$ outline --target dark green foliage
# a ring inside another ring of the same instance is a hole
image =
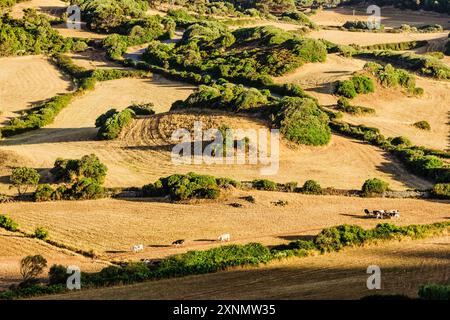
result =
[[[337,102],[337,110],[354,115],[361,115],[374,114],[375,110],[371,108],[360,106],[355,106],[351,105],[348,99],[344,97],[340,97]]]
[[[46,240],[48,237],[48,231],[43,227],[37,227],[34,232],[34,237],[41,240]]]
[[[112,140],[118,137],[121,132],[123,128],[130,124],[135,115],[134,111],[128,108],[120,112],[115,112],[114,114],[112,109],[106,113],[96,120],[96,125],[101,123],[102,124],[99,128],[98,132],[97,137],[102,140]]]
[[[255,188],[259,190],[274,191],[278,190],[277,189],[277,185],[275,182],[265,179],[261,179],[257,180],[253,180],[252,183],[253,188]]]
[[[43,184],[38,186],[34,195],[34,198],[36,202],[40,202],[53,200],[52,199],[52,197],[55,191],[50,185],[46,184]]]
[[[0,56],[9,56],[33,54],[51,54],[61,52],[66,52],[72,49],[75,40],[68,38],[63,38],[51,25],[49,20],[46,16],[37,14],[35,10],[31,9],[26,9],[24,17],[20,20],[11,19],[8,15],[0,16]]]
[[[268,97],[266,93],[253,88],[248,89],[241,85],[236,85],[229,83],[224,83],[223,85],[215,84],[211,86],[200,86],[198,90],[190,95],[184,102],[177,102],[173,104],[172,109],[195,108],[202,108],[217,109],[235,111],[242,111],[263,106],[268,104]]]
[[[408,147],[412,145],[412,143],[408,138],[403,136],[401,136],[393,138],[390,140],[392,145],[397,146]]]
[[[68,276],[67,272],[67,268],[61,265],[55,265],[57,264],[50,266],[49,273],[49,285],[56,285],[60,284],[62,285],[66,285],[67,280]]]
[[[450,199],[450,183],[444,183],[440,184],[436,184],[433,188],[433,190],[432,192],[434,196],[439,198],[446,199]]]
[[[315,101],[307,98],[302,98],[284,97],[279,104],[280,110],[276,116],[275,124],[280,128],[280,132],[289,140],[301,144],[316,146],[325,145],[331,140],[331,131],[328,125],[329,119],[326,113],[321,110]]]
[[[10,181],[13,186],[17,188],[19,195],[26,193],[29,188],[37,185],[40,179],[40,175],[35,169],[31,168],[23,167],[13,169],[12,173],[10,177]]]
[[[429,130],[431,130],[431,126],[430,125],[427,121],[423,120],[424,121],[420,121],[413,124],[413,126],[421,130],[431,131]]]
[[[196,173],[189,173],[185,175],[179,174],[175,174],[165,178],[161,178],[154,183],[143,187],[143,191],[145,196],[153,197],[170,196],[172,200],[176,200],[177,201],[197,198],[198,199],[217,199],[220,195],[220,187],[217,179],[212,176],[195,174]],[[224,180],[219,180],[219,183],[225,183]]]
[[[63,199],[72,200],[85,200],[98,199],[104,197],[104,188],[96,181],[90,178],[82,178],[76,182],[68,189],[63,193]]]
[[[430,300],[450,300],[450,285],[428,284],[424,285],[421,285],[419,288],[418,294],[421,299]]]
[[[336,94],[347,98],[352,99],[356,97],[357,95],[357,93],[354,84],[351,80],[345,80],[343,81],[339,81],[336,88]]]
[[[323,230],[315,237],[314,241],[316,248],[322,252],[327,252],[338,251],[346,246],[353,246],[360,245],[366,241],[368,237],[367,232],[359,226],[351,225],[342,225],[336,227],[328,228]]]
[[[298,24],[306,26],[313,29],[317,28],[316,24],[310,20],[310,18],[305,14],[299,11],[286,11],[288,12],[283,12],[281,15],[281,19],[285,21],[290,22],[298,23]]]
[[[134,104],[128,107],[128,109],[132,110],[136,116],[145,116],[154,115],[155,113],[154,108],[154,104],[152,103],[147,103],[143,104]],[[97,125],[96,123],[96,127],[98,127]]]
[[[59,158],[55,161],[54,168],[50,171],[55,177],[58,181],[75,182],[83,178],[88,178],[95,182],[99,184],[103,183],[105,179],[107,171],[107,167],[103,164],[102,164],[97,156],[93,154],[89,155],[85,155],[80,159],[65,159]]]
[[[355,90],[358,94],[367,94],[373,92],[374,92],[374,85],[373,80],[369,77],[362,75],[356,75],[351,78],[351,80],[354,84]]]
[[[399,51],[410,50],[425,46],[428,44],[428,41],[417,41],[413,40],[415,41],[398,42],[394,43],[390,43],[376,44],[362,47],[362,49],[371,50],[390,50]]]
[[[18,224],[10,218],[4,215],[0,215],[0,227],[9,231],[10,231],[14,232],[18,230]]]
[[[304,184],[301,191],[302,191],[302,193],[319,195],[323,193],[322,189],[319,183],[313,180],[307,180]]]
[[[389,184],[379,179],[375,178],[371,179],[366,180],[362,187],[362,192],[364,196],[369,196],[380,195],[387,191],[389,186]]]

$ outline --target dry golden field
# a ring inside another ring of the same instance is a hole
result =
[[[0,212],[9,216],[19,223],[20,227],[27,232],[32,232],[38,226],[43,226],[50,232],[50,238],[62,243],[88,251],[92,249],[102,257],[111,260],[154,258],[193,249],[202,249],[217,245],[216,240],[219,235],[226,232],[232,233],[232,243],[246,243],[254,241],[270,244],[284,242],[302,235],[314,235],[324,228],[345,223],[361,225],[366,228],[374,227],[380,220],[364,218],[363,209],[399,209],[402,214],[401,219],[388,221],[401,225],[432,223],[450,218],[449,201],[431,201],[408,199],[359,198],[332,196],[311,196],[274,192],[255,192],[235,191],[214,202],[202,202],[191,204],[170,203],[139,199],[117,200],[109,199],[93,201],[71,201],[44,203],[20,203],[0,204]],[[144,252],[137,254],[131,253],[131,246],[140,242],[146,246]],[[169,245],[176,239],[186,239],[186,246],[175,249]],[[256,198],[256,204],[251,204],[240,197],[252,195]],[[288,201],[288,206],[278,207],[272,203],[279,200]],[[230,203],[242,203],[243,208],[233,208]]]
[[[61,13],[65,12],[66,8],[69,5],[65,2],[60,0],[29,0],[22,2],[20,2],[14,6],[11,11],[11,16],[15,18],[21,18],[23,15],[23,10],[26,9],[31,9],[29,8],[35,9],[39,12],[55,17],[59,16]]]
[[[50,63],[46,57],[40,56],[23,56],[25,57],[4,58],[0,58],[0,126],[3,126],[7,120],[18,116],[22,110],[25,110],[34,106],[38,103],[59,94],[67,92],[71,89],[71,84],[54,65]]]
[[[142,283],[134,285],[89,290],[61,295],[41,297],[40,299],[103,299],[122,300],[175,299],[179,300],[212,299],[246,299],[250,300],[269,299],[291,300],[296,299],[355,299],[374,294],[402,294],[417,298],[418,286],[428,282],[447,283],[450,278],[450,271],[448,258],[450,254],[450,235],[423,240],[395,242],[391,242],[346,249],[341,252],[302,258],[293,258],[254,268],[240,268],[220,273]],[[382,273],[380,290],[368,290],[366,286],[367,275],[366,270],[369,265],[379,265]]]

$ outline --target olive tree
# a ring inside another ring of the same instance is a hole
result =
[[[31,168],[24,167],[20,167],[13,170],[11,175],[10,180],[13,186],[17,188],[19,195],[27,192],[30,187],[37,185],[40,179],[40,175],[35,169]]]

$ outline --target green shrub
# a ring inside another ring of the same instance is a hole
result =
[[[421,121],[414,123],[413,126],[419,129],[429,131],[431,130],[431,125],[426,121]]]
[[[253,188],[255,188],[259,190],[274,191],[278,190],[277,185],[275,182],[265,179],[259,179],[257,180],[253,180],[252,183]]]
[[[362,75],[356,75],[351,78],[352,83],[353,82],[356,93],[361,94],[367,94],[373,92],[374,92],[374,85],[373,81],[370,77]]]
[[[130,109],[126,109],[120,112],[113,113],[112,110],[108,111],[111,116],[104,120],[104,118],[100,119],[97,119],[96,124],[104,121],[102,126],[99,129],[97,136],[99,139],[106,140],[111,140],[117,138],[125,126],[130,124],[135,115],[134,111]],[[99,117],[106,117],[103,115]]]
[[[388,183],[376,178],[372,179],[366,180],[362,187],[362,192],[364,196],[367,196],[380,195],[387,191],[389,186],[389,184]]]
[[[18,224],[10,218],[4,215],[0,215],[0,227],[6,229],[6,230],[14,232],[18,230]]]
[[[34,232],[34,237],[41,240],[46,240],[48,237],[48,231],[43,227],[37,227]]]
[[[337,110],[350,114],[355,115],[362,115],[375,114],[375,110],[371,108],[360,106],[355,106],[351,105],[348,99],[344,97],[340,97],[337,102]]]
[[[336,88],[336,94],[351,99],[355,98],[357,95],[357,94],[353,81],[349,80],[345,80],[339,82]]]
[[[331,138],[331,131],[328,124],[329,120],[327,114],[322,111],[314,100],[305,98],[284,97],[279,104],[280,110],[276,116],[275,124],[280,127],[280,132],[289,140],[299,144],[319,146],[328,144]]]
[[[421,299],[430,300],[450,300],[450,286],[448,285],[431,284],[427,284],[425,285],[421,285],[419,288],[418,294]]]
[[[349,225],[343,225],[324,229],[315,237],[314,241],[316,248],[322,252],[327,252],[338,251],[345,246],[361,245],[368,237],[367,232],[359,226]]]
[[[127,108],[133,111],[135,115],[144,116],[154,115],[155,113],[154,108],[154,104],[152,103],[148,103],[144,104],[134,104]]]
[[[399,136],[391,139],[391,144],[395,146],[397,146],[408,147],[412,145],[412,143],[408,138],[403,136]]]
[[[68,276],[67,272],[67,268],[61,265],[57,265],[55,264],[50,267],[49,272],[49,285],[54,285],[61,284],[66,285],[67,280]]]
[[[33,168],[22,167],[20,168],[13,169],[10,179],[12,185],[16,187],[18,191],[19,195],[27,192],[29,188],[37,185],[40,179],[40,174]]]
[[[56,159],[54,166],[51,170],[51,172],[55,177],[58,181],[75,182],[83,178],[88,178],[95,182],[99,184],[103,183],[106,177],[107,171],[107,167],[101,163],[99,159],[94,153],[90,155],[86,155],[79,159],[64,159],[60,158]]]
[[[437,184],[433,187],[433,191],[432,192],[435,197],[446,199],[450,199],[450,183],[443,183],[441,184]]]
[[[82,178],[76,182],[68,189],[64,193],[63,198],[70,200],[86,200],[97,199],[103,197],[105,192],[104,188],[96,181],[90,178]]]
[[[313,180],[307,180],[304,184],[302,188],[302,192],[308,194],[312,194],[319,195],[323,193],[322,189],[319,183]]]
[[[34,195],[34,198],[36,202],[41,202],[48,201],[52,200],[52,195],[53,195],[55,191],[51,186],[47,184],[43,184],[38,186]]]

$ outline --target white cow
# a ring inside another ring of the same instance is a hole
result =
[[[140,245],[134,245],[132,249],[134,253],[135,252],[136,253],[144,250],[144,245],[142,244],[138,244]]]
[[[223,234],[218,237],[218,240],[222,242],[226,242],[230,241],[231,237],[230,234],[226,233],[228,234]]]

